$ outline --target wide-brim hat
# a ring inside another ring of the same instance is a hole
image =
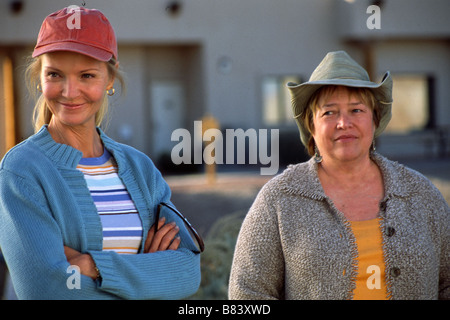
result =
[[[291,93],[293,114],[299,128],[302,143],[307,146],[311,136],[302,120],[301,116],[305,111],[309,104],[310,99],[317,90],[324,86],[332,85],[353,87],[360,88],[367,88],[371,90],[378,104],[380,111],[380,122],[375,131],[375,137],[379,136],[384,130],[388,124],[392,116],[391,112],[392,102],[392,89],[393,83],[389,70],[383,77],[381,83],[375,83],[371,81],[366,70],[355,61],[344,51],[329,52],[313,72],[308,82],[300,84],[289,82],[287,86]]]
[[[58,51],[68,51],[80,53],[91,57],[98,60],[107,62],[112,58],[118,59],[118,48],[115,33],[110,23],[103,13],[96,9],[91,9],[75,6],[69,6],[51,14],[46,17],[41,26],[37,41],[32,57],[36,57],[46,53]]]

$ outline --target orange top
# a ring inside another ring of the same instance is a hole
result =
[[[358,273],[356,281],[356,287],[354,291],[354,300],[387,300],[387,293],[385,279],[385,267],[382,248],[382,236],[379,222],[379,218],[370,220],[362,221],[350,221],[356,239],[358,250]]]

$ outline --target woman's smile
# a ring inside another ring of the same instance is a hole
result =
[[[314,131],[313,135],[317,148],[325,160],[345,161],[354,160],[366,155],[372,143],[375,129],[372,110],[364,104],[359,96],[351,95],[346,87],[336,87],[334,91],[327,97],[319,101],[320,106],[313,119],[314,125]]]
[[[106,64],[102,62],[81,54],[63,51],[44,54],[42,57],[42,67],[41,80],[43,95],[52,114],[53,121],[74,127],[88,124],[95,127],[95,117],[105,99],[107,89],[111,87],[114,79],[109,75]]]
[[[86,105],[84,104],[86,103],[61,103],[60,101],[60,105],[61,105],[65,108],[71,110],[76,110],[81,108]]]
[[[355,135],[351,134],[344,134],[339,136],[334,140],[337,142],[347,143],[348,142],[352,142],[358,139],[359,138]]]

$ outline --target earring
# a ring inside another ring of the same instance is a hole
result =
[[[323,159],[323,158],[320,154],[318,149],[316,145],[314,148],[315,150],[314,161],[317,163],[321,163]]]
[[[113,88],[106,90],[106,92],[109,96],[113,96],[115,93],[115,89]]]
[[[37,90],[42,93],[42,89],[40,84],[39,83],[36,87]]]
[[[376,151],[375,138],[372,143],[371,149],[373,150],[371,151]]]

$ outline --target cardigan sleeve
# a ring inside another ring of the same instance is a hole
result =
[[[243,222],[238,238],[234,254],[229,285],[229,298],[239,300],[243,299],[252,300],[261,300],[284,299],[284,261],[278,227],[277,211],[275,202],[271,198],[266,184],[258,195]]]
[[[32,186],[20,176],[3,169],[0,172],[0,246],[8,266],[16,293],[19,299],[111,299],[115,297],[109,293],[98,290],[95,282],[90,278],[80,274],[78,279],[75,279],[76,275],[70,268],[64,252],[63,241],[60,229],[43,199],[45,198],[39,188]]]
[[[80,274],[78,287],[73,286],[73,281],[77,281],[64,253],[64,244],[62,232],[47,203],[45,194],[39,187],[17,174],[1,169],[0,174],[0,245],[11,275],[16,293],[19,299],[84,299],[173,299],[182,298],[194,293],[198,288],[200,281],[200,257],[188,248],[188,242],[182,242],[184,246],[175,251],[166,251],[149,254],[123,255],[105,251],[94,251],[82,252],[91,254],[99,269],[103,280],[97,283],[90,278]],[[166,194],[163,189],[161,194]]]
[[[179,299],[187,297],[195,293],[200,285],[200,254],[197,253],[187,237],[188,233],[184,224],[176,223],[180,229],[181,243],[178,250],[169,250],[152,253],[132,255],[124,255],[109,251],[89,251],[101,275],[100,289],[126,299]],[[143,212],[155,212],[157,205],[161,202],[170,203],[170,197],[171,193],[169,187],[151,161],[146,158],[138,165],[134,166],[132,162],[128,162],[133,177],[132,180],[138,178],[138,181],[126,183],[131,178],[126,175],[122,177],[131,193],[142,193],[147,209],[142,208]],[[141,216],[143,220],[144,232],[143,244],[144,243],[150,226],[154,223],[154,216]],[[139,178],[147,175],[145,182]],[[139,199],[137,205],[139,211],[141,206]],[[137,189],[132,187],[138,185]]]
[[[99,287],[102,291],[111,293],[125,299],[180,299],[193,294],[198,289],[199,281],[199,255],[185,248],[180,248],[176,251],[170,250],[146,254],[128,255],[121,255],[114,252],[102,251],[89,251],[101,273],[101,283]]]
[[[442,209],[442,213],[443,218],[441,223],[442,233],[442,239],[441,260],[439,282],[439,299],[444,300],[450,300],[450,208],[446,201],[441,197]]]

